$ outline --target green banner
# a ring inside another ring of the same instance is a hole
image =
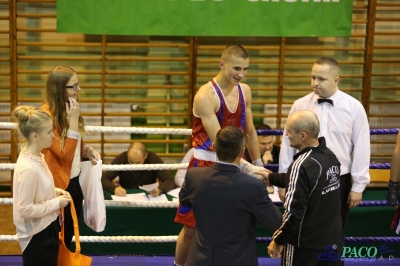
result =
[[[349,0],[57,0],[57,32],[69,33],[124,35],[179,36],[282,36],[286,37],[295,36],[347,36],[351,35],[352,19],[352,9],[353,1]]]

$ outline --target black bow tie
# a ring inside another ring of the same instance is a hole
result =
[[[316,99],[318,100],[318,104],[320,104],[324,102],[331,103],[329,104],[333,105],[333,101],[330,99],[322,98],[318,98],[320,99]]]

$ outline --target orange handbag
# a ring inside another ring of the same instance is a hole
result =
[[[90,257],[80,254],[81,248],[80,249],[79,231],[78,222],[73,202],[71,199],[70,204],[71,213],[73,220],[74,227],[75,243],[76,248],[75,253],[71,252],[66,246],[64,242],[64,220],[61,226],[61,231],[59,234],[59,247],[58,262],[58,266],[90,266],[92,261]]]

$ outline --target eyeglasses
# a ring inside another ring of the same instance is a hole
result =
[[[65,86],[65,88],[70,89],[71,89],[76,92],[80,91],[79,90],[79,84],[77,83],[75,84],[74,84],[70,86]]]

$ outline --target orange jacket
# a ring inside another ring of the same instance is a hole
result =
[[[60,144],[61,140],[60,133],[53,127],[54,138],[51,147],[42,150],[42,152],[45,156],[45,160],[49,168],[52,173],[56,187],[63,189],[67,188],[70,181],[70,177],[72,166],[73,160],[77,146],[78,141],[79,140],[67,137],[66,136],[64,150],[61,150]],[[45,111],[51,115],[48,104],[45,103],[40,107]],[[82,161],[84,149],[83,151],[84,142],[81,139],[81,159]]]

